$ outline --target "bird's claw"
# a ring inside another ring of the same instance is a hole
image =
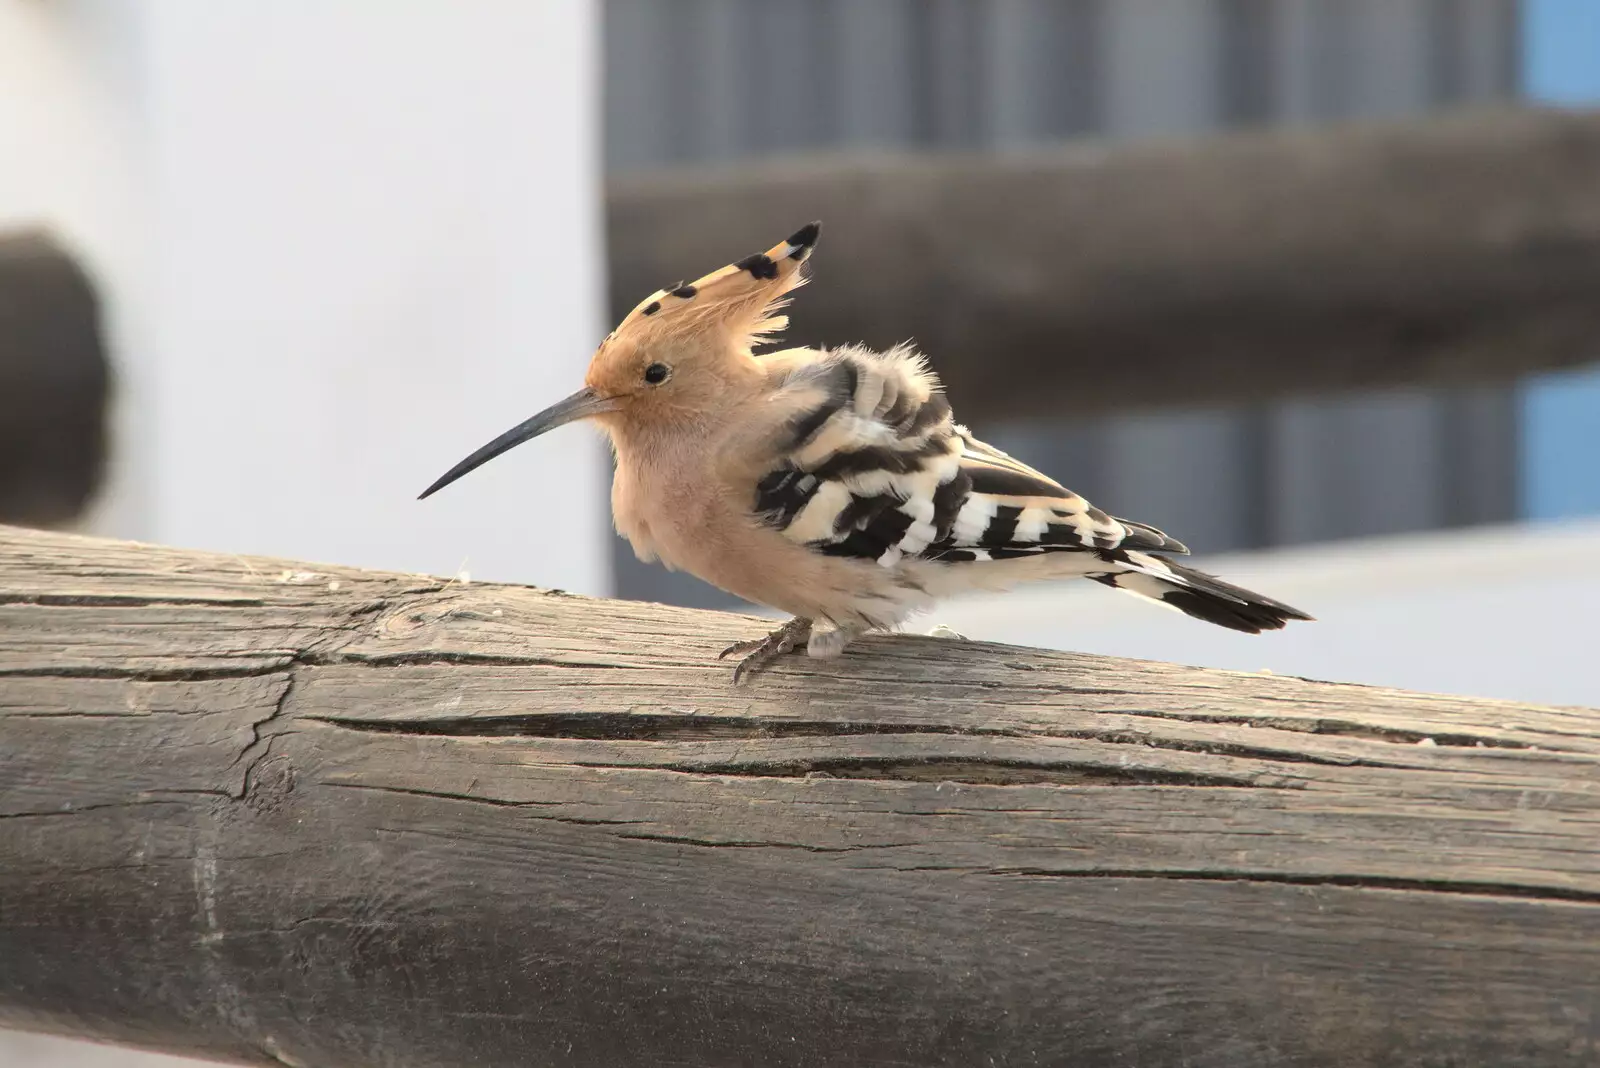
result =
[[[763,638],[735,643],[722,651],[718,656],[719,660],[732,655],[745,654],[735,667],[733,674],[733,685],[739,685],[745,677],[759,671],[781,656],[794,650],[799,643],[809,639],[811,632],[811,620],[796,617]]]
[[[717,659],[722,660],[732,655],[748,653],[763,646],[769,641],[769,637],[737,642],[727,647],[718,654]]]

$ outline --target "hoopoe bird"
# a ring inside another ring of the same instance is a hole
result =
[[[612,501],[615,523],[641,559],[685,570],[730,594],[794,615],[767,637],[730,646],[721,656],[739,655],[734,683],[801,645],[814,657],[836,657],[858,634],[891,628],[943,597],[966,591],[1003,589],[1027,581],[1080,577],[1150,599],[1216,625],[1254,634],[1311,618],[1300,610],[1164,558],[1189,549],[1153,526],[1113,517],[1033,468],[986,444],[953,419],[951,405],[921,355],[905,344],[881,353],[861,346],[752,351],[788,326],[780,311],[800,284],[821,228],[813,221],[776,246],[694,280],[657,291],[636,306],[593,354],[583,388],[469,455],[422,493],[424,498],[521,443],[576,420],[592,420],[607,432],[616,457]]]

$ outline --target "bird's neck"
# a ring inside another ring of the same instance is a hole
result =
[[[644,420],[631,420],[627,423],[608,428],[620,465],[656,468],[679,466],[706,450],[709,426],[694,417],[674,418],[664,413],[660,417]]]

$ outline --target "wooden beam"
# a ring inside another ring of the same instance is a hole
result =
[[[80,515],[99,487],[105,462],[111,370],[101,341],[99,303],[89,279],[71,255],[44,232],[24,231],[0,236],[0,521],[38,526],[67,524]]]
[[[619,315],[660,285],[736,258],[813,217],[826,221],[812,286],[796,299],[791,337],[801,343],[917,341],[946,380],[959,415],[975,423],[1009,415],[1048,416],[1169,405],[1231,404],[1336,390],[1490,382],[1600,359],[1600,113],[1489,111],[1385,125],[1283,130],[1126,145],[1085,144],[1025,154],[971,156],[843,156],[642,175],[614,182],[608,198],[612,307]]]
[[[766,625],[755,619],[485,585],[0,529],[0,1023],[252,1063],[306,1065],[952,1065],[1049,1063],[1223,1066],[1594,1064],[1600,999],[1600,719],[1593,713],[907,636],[868,640],[833,664],[796,657],[738,690],[713,651]]]

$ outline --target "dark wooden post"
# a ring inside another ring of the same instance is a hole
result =
[[[762,625],[744,618],[490,586],[0,529],[0,1023],[253,1063],[300,1065],[818,1065],[1580,1066],[1600,1059],[1600,714],[914,637],[871,639],[834,664],[795,658],[738,690],[712,651]]]
[[[105,460],[110,370],[101,340],[98,302],[90,282],[73,258],[48,236],[38,231],[0,236],[0,521],[41,526],[66,524],[79,515],[98,488]]]
[[[659,286],[745,254],[754,234],[778,234],[817,216],[827,224],[814,266],[823,283],[798,294],[789,339],[796,343],[915,342],[930,355],[967,420],[1242,402],[1344,389],[1485,382],[1594,361],[1600,348],[1600,114],[1507,110],[1385,124],[1271,131],[1114,146],[1086,144],[1007,157],[853,156],[638,176],[613,183],[608,199],[612,302],[619,315]]]

